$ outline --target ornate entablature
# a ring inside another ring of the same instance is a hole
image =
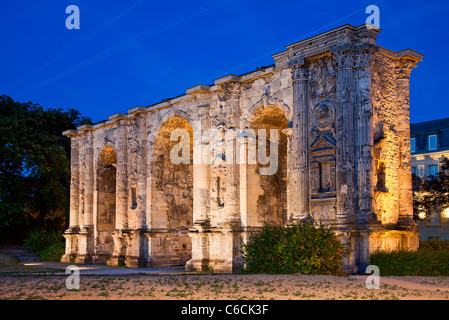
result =
[[[108,121],[65,132],[72,140],[70,226],[66,233],[66,254],[62,260],[84,263],[154,267],[185,264],[187,270],[213,270],[217,272],[233,272],[243,267],[240,243],[246,241],[251,232],[260,230],[264,223],[286,225],[310,218],[334,224],[338,235],[352,248],[344,267],[350,273],[369,262],[369,253],[380,248],[406,247],[416,249],[418,239],[412,215],[411,181],[409,149],[409,83],[411,70],[423,56],[411,50],[392,52],[375,44],[379,29],[346,25],[285,47],[286,51],[273,55],[274,64],[239,76],[230,75],[217,79],[210,86],[200,85],[186,90],[186,94],[146,107],[136,107],[110,116]],[[172,157],[184,152],[180,142],[188,150],[187,161],[172,162]],[[181,136],[171,136],[175,132],[183,132]]]

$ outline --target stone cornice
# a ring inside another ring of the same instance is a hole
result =
[[[169,107],[175,104],[197,98],[201,94],[204,101],[204,95],[217,91],[222,90],[222,86],[233,82],[240,83],[271,75],[278,70],[286,68],[291,68],[295,70],[296,79],[300,80],[308,75],[302,66],[309,60],[321,55],[331,54],[332,50],[337,50],[338,46],[351,45],[360,49],[365,45],[369,47],[375,46],[376,37],[380,29],[374,29],[364,25],[357,27],[348,24],[286,46],[286,50],[272,56],[274,60],[274,64],[269,66],[265,66],[239,76],[231,74],[214,80],[214,85],[199,85],[186,89],[186,94],[169,99],[165,99],[161,102],[151,105],[145,107],[139,106],[128,109],[128,113],[117,113],[110,116],[107,121],[102,122],[92,126],[85,125],[77,128],[77,130],[67,130],[62,134],[71,137],[81,134],[86,131],[95,130],[112,124],[119,120],[134,118],[139,113],[145,113],[152,112]],[[384,48],[376,46],[377,53],[387,56],[394,59],[405,59],[413,61],[415,64],[422,60],[422,55],[412,50],[408,49],[398,52],[394,52]],[[355,61],[359,64],[369,64],[370,58],[368,54],[365,60]]]

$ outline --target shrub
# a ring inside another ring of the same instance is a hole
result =
[[[52,261],[59,262],[61,259],[62,255],[64,255],[65,251],[65,243],[63,242],[57,242],[42,250],[37,252],[37,255],[41,261]]]
[[[441,249],[436,249],[430,244],[416,251],[401,250],[391,251],[379,251],[370,255],[370,264],[378,266],[380,271],[380,275],[387,276],[445,276],[449,275],[449,250]]]
[[[54,230],[55,231],[47,231],[44,229],[37,230],[31,231],[28,235],[24,240],[25,248],[29,251],[34,253],[38,253],[46,249],[47,249],[53,245],[64,243],[64,239],[62,236],[62,232]]]
[[[308,221],[285,227],[265,225],[261,231],[250,236],[246,245],[243,245],[243,255],[246,266],[245,271],[252,273],[293,273],[316,274],[340,274],[344,250],[343,246],[331,228],[325,226],[321,224],[317,226]]]

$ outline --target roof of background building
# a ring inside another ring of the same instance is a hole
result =
[[[442,118],[444,119],[440,119],[423,122],[411,124],[410,129],[411,133],[421,132],[426,131],[436,130],[449,127],[449,118]]]

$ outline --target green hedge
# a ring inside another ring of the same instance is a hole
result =
[[[378,266],[381,276],[449,276],[449,250],[446,242],[440,242],[439,240],[421,241],[419,250],[415,251],[402,250],[386,252],[382,251],[376,252],[370,255],[370,264]]]
[[[314,225],[308,221],[286,227],[272,226],[268,225],[264,226],[261,232],[255,233],[250,236],[246,245],[243,245],[243,255],[245,263],[245,271],[249,273],[267,273],[271,274],[276,273],[331,274],[341,274],[341,269],[344,249],[342,244],[330,228],[323,225]]]

